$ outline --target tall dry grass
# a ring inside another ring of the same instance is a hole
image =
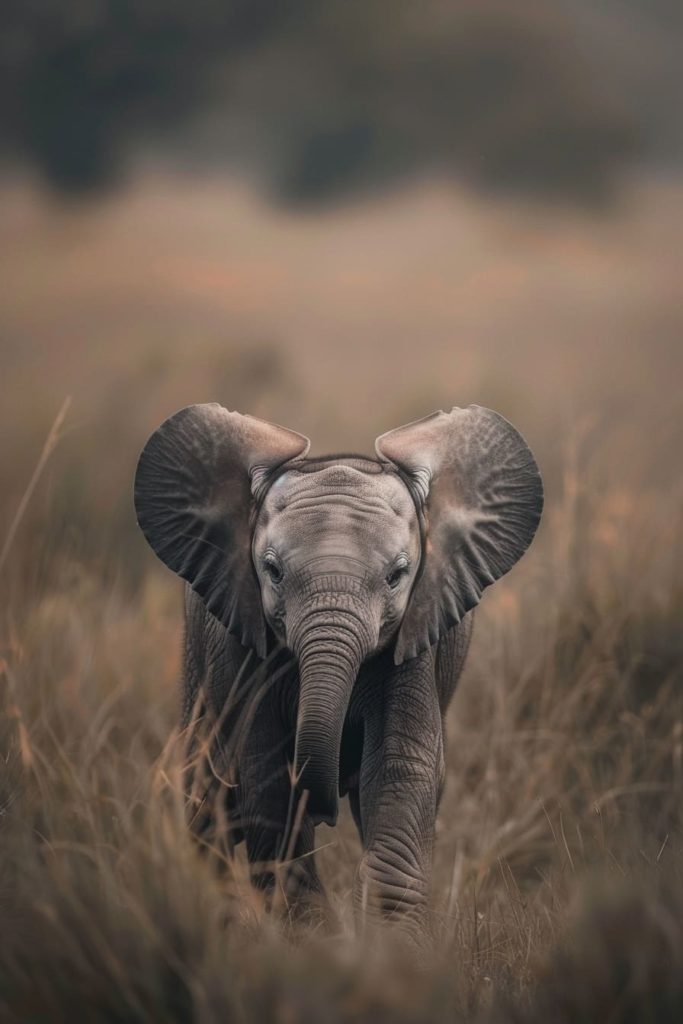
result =
[[[602,486],[601,454],[575,436],[560,458],[563,483],[549,503],[541,533],[525,562],[487,596],[478,616],[470,663],[448,717],[448,779],[441,808],[432,905],[436,945],[430,969],[418,971],[391,948],[366,950],[357,938],[349,907],[358,844],[347,816],[337,830],[319,829],[320,858],[335,919],[328,931],[269,917],[247,883],[244,863],[202,853],[185,828],[185,784],[175,729],[180,621],[175,584],[149,574],[136,593],[46,544],[42,558],[60,565],[29,584],[9,569],[3,599],[0,830],[0,1017],[9,1022],[90,1020],[123,1021],[516,1020],[675,1021],[683,1008],[683,898],[681,812],[683,781],[681,494],[675,487],[635,491]]]
[[[0,580],[0,1020],[9,1022],[114,1021],[523,1021],[668,1022],[683,1018],[683,903],[681,805],[683,781],[683,593],[680,383],[680,187],[671,183],[633,192],[609,218],[487,203],[438,187],[312,217],[274,213],[231,184],[151,178],[111,203],[71,210],[42,206],[28,190],[0,190],[2,377],[0,381],[0,552],[9,537]],[[134,524],[130,490],[137,452],[162,417],[191,401],[215,400],[310,433],[317,450],[368,446],[376,434],[440,406],[475,401],[499,409],[523,430],[539,459],[548,491],[540,535],[517,569],[488,592],[478,613],[469,663],[448,716],[447,783],[440,811],[432,903],[433,963],[421,973],[386,944],[366,949],[356,936],[350,897],[360,848],[347,812],[335,830],[318,829],[318,856],[333,908],[330,931],[269,917],[247,884],[242,854],[231,864],[197,846],[185,828],[182,740],[175,735],[181,628],[179,584],[155,564]],[[45,437],[66,393],[74,397],[56,447],[21,506]]]

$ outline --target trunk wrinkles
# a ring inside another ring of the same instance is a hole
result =
[[[306,808],[316,824],[322,821],[335,824],[338,809],[340,748],[343,726],[352,690],[362,662],[371,646],[370,619],[360,603],[358,593],[337,593],[315,588],[311,590],[302,615],[292,625],[291,645],[299,660],[300,688],[295,758],[299,792],[307,794]]]

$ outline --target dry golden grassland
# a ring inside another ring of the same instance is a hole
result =
[[[1,542],[6,538],[63,396],[73,400],[0,568],[0,1019],[8,1022],[117,1021],[327,1021],[673,1022],[683,1019],[683,567],[679,389],[681,316],[674,285],[676,192],[646,191],[603,219],[489,206],[439,192],[390,198],[375,207],[288,219],[229,191],[166,183],[86,211],[45,210],[15,191],[0,203],[8,274],[0,312],[3,335]],[[217,400],[313,434],[316,448],[370,448],[375,434],[445,402],[498,407],[520,427],[537,453],[548,489],[541,532],[521,564],[486,595],[478,614],[469,663],[448,716],[447,783],[440,811],[432,903],[435,950],[429,969],[419,971],[388,943],[366,947],[349,906],[359,845],[346,812],[336,830],[318,829],[319,856],[333,911],[330,931],[269,917],[248,883],[241,854],[233,863],[199,849],[185,827],[182,740],[175,734],[181,625],[179,583],[153,563],[134,527],[129,490],[137,451],[162,416],[190,401]]]

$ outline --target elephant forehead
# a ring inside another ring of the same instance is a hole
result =
[[[312,472],[292,470],[285,473],[275,481],[266,498],[264,508],[271,515],[288,511],[315,512],[317,506],[322,506],[354,509],[359,512],[389,514],[406,519],[415,518],[415,509],[411,498],[405,486],[395,474],[385,473],[368,473],[347,465],[331,464]]]
[[[370,475],[345,466],[331,466],[316,472],[301,473],[289,471],[276,481],[267,496],[259,520],[261,542],[268,540],[294,557],[307,556],[315,552],[315,556],[341,554],[372,559],[396,554],[398,550],[406,550],[415,556],[419,545],[419,529],[413,502],[400,479],[390,476]]]

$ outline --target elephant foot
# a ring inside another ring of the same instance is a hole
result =
[[[320,891],[305,891],[299,890],[295,897],[288,902],[286,914],[288,923],[291,927],[295,938],[300,934],[303,939],[309,939],[312,932],[324,935],[332,933],[337,925],[336,918],[321,887]]]
[[[361,863],[354,896],[358,928],[369,949],[378,946],[391,951],[419,968],[426,967],[431,959],[433,940],[429,924],[427,883],[422,879],[405,871],[401,871],[395,863],[388,866],[383,857],[367,852]]]
[[[364,951],[364,956],[372,960],[376,959],[378,968],[390,963],[393,967],[397,963],[404,964],[407,969],[421,972],[430,969],[434,961],[434,939],[429,926],[427,913],[385,917],[367,911],[358,921],[358,928]]]
[[[312,925],[319,926],[329,923],[330,911],[324,888],[315,870],[307,866],[302,869],[301,862],[294,862],[286,865],[276,861],[265,867],[252,870],[251,879],[253,886],[264,895],[267,911],[298,928],[302,925]]]

